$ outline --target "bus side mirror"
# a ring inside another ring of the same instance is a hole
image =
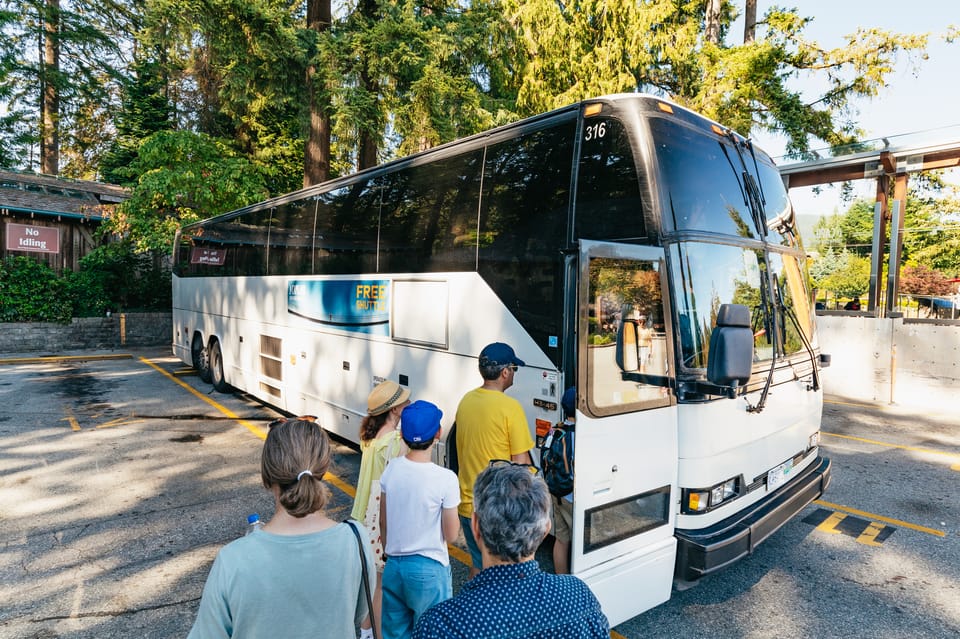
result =
[[[639,371],[639,359],[638,326],[635,320],[624,319],[620,324],[617,332],[616,349],[615,357],[617,366],[624,372],[635,372]]]
[[[750,311],[747,306],[736,304],[722,304],[718,312],[716,325],[712,331],[709,346],[707,369],[708,381],[719,386],[728,387],[728,397],[735,398],[737,387],[746,384],[752,373],[754,339],[750,321]]]

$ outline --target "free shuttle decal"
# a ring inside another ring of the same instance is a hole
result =
[[[288,284],[287,305],[288,313],[302,317],[317,323],[338,328],[346,331],[389,336],[390,298],[390,280],[352,280],[290,280]]]

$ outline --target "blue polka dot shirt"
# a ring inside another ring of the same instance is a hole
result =
[[[464,585],[455,597],[432,607],[421,616],[414,629],[413,639],[609,639],[609,624],[596,598],[585,583],[575,576],[550,574],[542,571],[534,559],[525,563],[493,566],[485,569],[476,577]]]

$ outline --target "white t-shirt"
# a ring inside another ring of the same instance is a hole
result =
[[[435,560],[444,565],[449,565],[449,558],[441,527],[441,509],[456,508],[460,502],[460,492],[457,476],[450,470],[429,462],[424,463],[411,461],[404,456],[394,459],[386,468],[380,480],[381,491],[386,496],[387,544],[385,551],[388,556],[421,555]]]

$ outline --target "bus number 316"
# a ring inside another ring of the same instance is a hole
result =
[[[595,139],[600,139],[604,137],[606,133],[606,123],[603,122],[585,126],[585,141],[588,142]]]

